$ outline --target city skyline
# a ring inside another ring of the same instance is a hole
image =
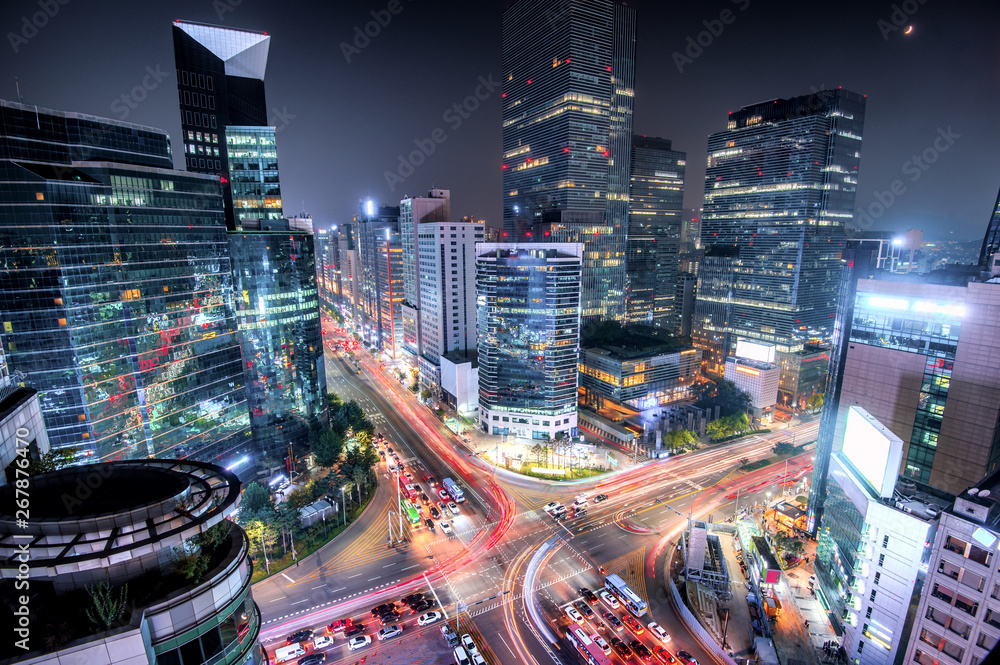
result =
[[[364,48],[354,47],[355,26],[362,28],[382,8],[359,2],[312,12],[274,12],[238,3],[191,3],[142,13],[110,11],[101,17],[100,29],[149,35],[143,41],[93,49],[81,37],[96,16],[73,15],[69,5],[29,38],[22,37],[22,15],[30,17],[33,3],[15,3],[3,9],[10,45],[0,56],[5,71],[14,73],[0,88],[1,97],[16,100],[15,75],[23,102],[123,119],[168,130],[173,142],[175,164],[181,158],[182,138],[174,107],[176,86],[167,24],[180,18],[269,33],[276,40],[269,64],[268,122],[280,128],[287,209],[307,208],[322,226],[349,222],[358,199],[370,197],[386,204],[440,185],[454,189],[456,214],[474,214],[495,226],[500,224],[499,152],[500,3],[472,14],[446,1],[428,7],[406,3]],[[795,27],[821,18],[813,10],[759,5],[743,1],[714,8],[698,6],[666,9],[649,2],[630,2],[638,14],[635,133],[671,139],[690,161],[684,208],[698,209],[707,137],[717,127],[712,120],[749,102],[840,86],[869,95],[869,129],[859,180],[858,209],[884,213],[870,216],[874,229],[922,228],[928,237],[981,238],[996,198],[1000,139],[976,110],[1000,103],[988,66],[997,56],[985,30],[999,10],[985,2],[966,2],[964,12],[930,4],[905,19],[915,27],[909,36],[893,24],[892,8],[850,3],[815,31]],[[405,112],[367,110],[390,107],[390,98],[420,93],[430,100]],[[376,137],[336,129],[380,119],[392,128]],[[327,64],[308,85],[292,64],[304,58]],[[429,153],[418,166],[401,167],[398,156],[416,149],[421,140]],[[352,155],[349,168],[318,161],[329,149]],[[413,55],[408,46],[414,33],[440,44]],[[337,110],[337,124],[330,132],[318,132],[328,108]],[[392,191],[386,183],[385,171],[409,173]],[[365,104],[344,104],[328,91],[341,89]],[[452,107],[463,100],[478,108],[462,117]],[[934,141],[950,128],[953,144]],[[319,47],[313,30],[321,30],[327,46]],[[85,76],[91,66],[102,70],[102,77]],[[447,54],[454,49],[466,56],[455,60]],[[443,143],[430,138],[439,127]],[[88,58],[70,57],[85,48]]]

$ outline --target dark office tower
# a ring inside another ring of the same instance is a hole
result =
[[[993,213],[986,233],[980,255],[979,265],[984,267],[989,268],[990,257],[994,254],[1000,251],[1000,193],[998,193],[998,197],[994,207]]]
[[[677,331],[681,328],[680,306],[676,301],[686,159],[686,153],[672,150],[669,140],[634,135],[632,142],[630,199],[627,250],[627,290],[626,319],[628,323],[641,324]]]
[[[635,52],[635,12],[613,0],[519,0],[504,12],[502,89],[504,221],[507,242],[578,242],[584,245],[581,309],[583,321],[624,318],[626,245]]]
[[[291,444],[308,445],[310,431],[318,431],[324,417],[325,372],[316,276],[315,248],[310,217],[262,221],[259,228],[247,228],[229,233],[230,253],[233,267],[236,317],[243,356],[251,423],[257,448],[274,460],[281,460]]]
[[[399,359],[402,353],[403,329],[402,304],[404,299],[403,250],[399,226],[400,210],[398,206],[375,206],[370,200],[362,203],[362,211],[354,220],[355,237],[357,245],[357,264],[355,276],[360,278],[357,285],[356,317],[360,320],[363,339],[394,360]]]
[[[283,217],[276,149],[275,128],[268,126],[230,126],[225,129],[234,217],[237,228],[260,227],[262,222],[279,220]]]
[[[189,457],[230,466],[252,452],[249,417],[232,303],[232,286],[221,191],[216,177],[173,170],[168,135],[161,130],[94,117],[0,102],[0,177],[4,194],[0,214],[0,305],[1,338],[11,369],[23,371],[39,392],[52,448],[78,448],[85,459],[101,461],[155,457]]]
[[[228,125],[261,126],[267,125],[267,112],[263,79],[266,67],[270,38],[268,34],[175,20],[173,24],[174,52],[186,165],[189,171],[222,176],[227,224],[231,230],[236,228],[233,206],[233,194],[229,187],[230,178],[226,129]]]
[[[790,99],[777,99],[747,107],[730,114],[727,129],[709,137],[701,236],[706,255],[699,265],[698,296],[694,326],[699,330],[695,342],[708,352],[709,365],[720,366],[739,338],[775,344],[786,384],[792,356],[805,351],[806,344],[829,342],[835,319],[845,225],[853,216],[866,99],[855,93],[838,89]]]

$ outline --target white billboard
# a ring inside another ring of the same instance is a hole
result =
[[[897,478],[902,458],[903,441],[861,407],[851,406],[848,412],[841,453],[882,498],[891,498]]]
[[[769,363],[774,363],[775,357],[775,347],[772,345],[746,340],[738,340],[736,346],[735,357],[744,358],[757,361]]]

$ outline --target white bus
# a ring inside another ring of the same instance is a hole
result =
[[[616,574],[611,574],[606,577],[604,585],[607,590],[619,599],[622,604],[636,617],[640,617],[646,614],[648,610],[648,605],[632,590],[627,586],[620,576]]]

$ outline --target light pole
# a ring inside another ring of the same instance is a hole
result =
[[[347,523],[346,516],[346,505],[345,492],[346,488],[342,486],[342,506],[343,518],[344,522],[343,523],[345,527]]]

